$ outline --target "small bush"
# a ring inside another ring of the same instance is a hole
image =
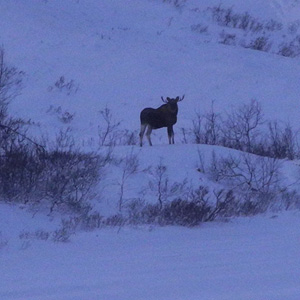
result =
[[[296,57],[300,55],[300,35],[297,35],[294,39],[288,42],[284,42],[279,45],[279,49],[277,54],[287,57],[291,57],[292,58]]]
[[[70,237],[75,233],[72,231],[71,231],[67,228],[62,227],[62,228],[59,229],[54,231],[52,236],[52,240],[55,242],[60,242],[65,243],[70,241]]]
[[[67,110],[65,111],[62,110],[61,106],[55,107],[52,104],[47,111],[47,113],[49,113],[57,116],[57,117],[62,123],[67,124],[71,123],[74,119],[75,115],[75,113],[71,113],[68,111]]]
[[[82,224],[82,228],[84,228],[86,230],[92,230],[97,228],[101,228],[104,224],[104,222],[105,218],[97,212],[94,212],[94,213],[86,215],[83,219]]]
[[[269,31],[269,32],[282,30],[283,26],[282,24],[272,19],[268,21],[261,21],[253,17],[247,12],[242,13],[238,13],[234,12],[232,7],[228,8],[223,7],[220,5],[218,6],[212,7],[208,9],[212,16],[213,21],[217,23],[218,25],[228,27],[240,29],[244,31],[251,31],[252,33],[256,33],[264,31]]]
[[[227,45],[239,45],[243,47],[255,50],[274,53],[280,55],[293,58],[300,55],[299,28],[299,21],[289,24],[286,29],[283,24],[273,19],[267,20],[260,20],[250,15],[248,12],[240,13],[235,12],[232,7],[224,7],[221,5],[218,6],[210,7],[205,11],[208,11],[213,22],[220,26],[230,29],[230,33],[221,32],[219,43]],[[278,32],[282,32],[281,37],[279,37]],[[287,31],[290,35],[285,35]]]
[[[38,240],[47,241],[51,235],[51,233],[43,230],[38,230],[34,232],[30,232],[24,231],[19,234],[19,238],[22,240],[30,240],[34,239]]]
[[[236,34],[225,33],[223,30],[222,33],[220,35],[220,41],[218,41],[222,44],[227,45],[234,45],[232,46],[236,45]]]
[[[65,206],[73,211],[81,212],[89,208],[88,201],[93,186],[98,183],[100,161],[99,163],[99,158],[96,154],[81,153],[77,151],[55,151],[43,154],[43,159],[44,169],[41,175],[42,182],[40,185],[40,190],[44,191],[44,195],[51,203],[51,211],[57,206]]]
[[[280,210],[285,209],[283,210],[296,209],[300,209],[300,195],[294,190],[290,191],[283,191],[280,196],[281,196],[281,202],[280,200],[278,209]]]
[[[77,151],[52,151],[38,152],[26,147],[22,147],[8,153],[0,158],[0,192],[1,198],[10,202],[20,202],[36,204],[42,200],[49,204],[51,213],[55,207],[65,208],[77,212],[84,211],[89,209],[88,201],[92,193],[92,189],[98,182],[100,174],[100,157],[91,153],[81,153]]]
[[[194,32],[202,34],[202,33],[206,33],[208,30],[208,26],[206,25],[204,25],[200,23],[199,24],[193,25],[191,25],[191,30]]]
[[[192,142],[200,144],[218,145],[243,151],[257,155],[280,159],[284,158],[295,159],[300,156],[299,141],[299,131],[295,130],[288,124],[284,124],[277,121],[268,121],[264,119],[264,115],[260,105],[256,100],[251,100],[250,103],[242,105],[229,113],[225,114],[216,113],[213,109],[208,113],[201,114],[197,113],[195,118],[192,121],[192,126],[190,130],[182,129],[185,143]]]
[[[223,190],[210,192],[208,187],[200,186],[197,190],[193,191],[190,196],[191,199],[177,199],[167,202],[162,206],[159,204],[145,204],[142,202],[134,202],[134,205],[129,205],[127,208],[128,224],[156,224],[161,226],[174,225],[191,227],[199,225],[200,223],[212,221],[218,218],[225,217],[230,217],[237,214],[235,198],[232,190],[227,191]]]
[[[113,215],[105,219],[104,224],[104,225],[108,226],[112,226],[121,227],[125,225],[126,224],[128,220],[121,214],[115,214],[117,215]]]
[[[76,94],[79,88],[79,84],[75,83],[75,81],[73,80],[67,80],[64,76],[60,76],[58,80],[55,82],[53,86],[49,86],[48,89],[49,92],[51,92],[55,90],[66,93],[68,96]]]
[[[212,209],[207,203],[203,202],[192,202],[185,200],[178,199],[171,202],[165,205],[161,213],[161,219],[160,221],[161,225],[173,225],[190,226],[194,226],[198,225],[202,222],[207,220],[210,213]]]
[[[254,40],[247,44],[242,45],[246,48],[249,48],[255,50],[267,52],[271,49],[272,44],[267,37],[263,36],[261,36],[254,39]]]

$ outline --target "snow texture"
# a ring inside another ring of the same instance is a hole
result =
[[[11,103],[11,114],[37,122],[29,132],[37,136],[46,135],[51,139],[62,129],[70,127],[79,145],[89,148],[95,143],[102,110],[109,107],[115,120],[120,120],[122,129],[139,130],[139,113],[145,107],[158,107],[161,103],[160,97],[186,96],[179,106],[178,122],[175,127],[175,146],[168,146],[166,130],[158,130],[153,135],[153,147],[119,146],[114,149],[116,156],[123,157],[132,152],[138,154],[141,170],[156,165],[161,161],[167,166],[170,179],[174,182],[186,179],[195,185],[206,180],[197,170],[198,150],[209,160],[213,151],[223,155],[239,152],[220,147],[181,144],[180,128],[189,128],[196,112],[209,111],[213,100],[216,112],[229,112],[232,108],[255,99],[260,103],[266,118],[283,122],[299,128],[300,57],[292,59],[271,53],[220,44],[217,40],[222,29],[212,22],[205,10],[220,4],[220,0],[186,1],[179,7],[161,0],[113,0],[107,1],[85,0],[0,0],[0,41],[3,46],[7,63],[15,66],[26,73],[23,92]],[[106,229],[73,235],[70,243],[57,243],[18,238],[22,232],[49,231],[56,229],[60,220],[54,215],[50,217],[18,207],[0,204],[0,299],[45,300],[103,299],[108,300],[194,300],[300,300],[300,220],[298,212],[232,220],[227,223],[210,223],[191,229],[176,227],[150,227]],[[243,1],[229,0],[223,5],[241,13],[247,12],[261,20],[273,19],[287,26],[300,20],[300,2],[295,0],[247,0]],[[95,207],[108,214],[115,210],[120,172],[115,167],[107,171],[105,192],[101,203],[95,202]],[[126,198],[135,197],[148,182],[150,177],[143,171],[131,177],[126,186]],[[294,162],[286,162],[283,168],[288,183],[294,183],[300,167]],[[200,33],[190,28],[197,24],[208,26],[207,32]],[[61,121],[65,113],[74,116],[70,123]],[[55,86],[61,77],[66,86]]]

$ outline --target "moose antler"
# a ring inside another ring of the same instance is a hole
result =
[[[181,98],[179,98],[178,102],[183,100],[185,96],[184,94]]]
[[[165,103],[169,102],[166,100],[161,96],[162,101]]]

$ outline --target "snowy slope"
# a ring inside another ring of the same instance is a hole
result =
[[[5,250],[0,252],[1,266],[0,299],[49,300],[76,300],[83,299],[94,300],[98,299],[113,300],[129,299],[134,300],[186,300],[210,299],[219,300],[299,300],[300,256],[299,215],[288,214],[275,218],[257,217],[253,219],[236,220],[232,223],[208,225],[196,229],[172,228],[163,228],[151,230],[126,228],[121,230],[104,230],[97,232],[81,234],[70,244],[51,244],[43,242],[35,242],[25,250],[13,249],[8,254]]]
[[[294,60],[267,53],[208,43],[206,35],[193,32],[191,26],[202,22],[203,18],[192,11],[198,4],[192,0],[185,8],[178,9],[161,1],[112,1],[108,2],[88,1],[2,1],[1,5],[0,36],[10,62],[26,72],[26,85],[21,96],[14,103],[13,109],[16,114],[30,118],[41,123],[41,131],[49,133],[67,126],[57,121],[57,115],[49,113],[52,106],[74,114],[73,129],[80,139],[87,140],[95,136],[100,122],[99,112],[107,106],[111,109],[115,118],[122,121],[122,127],[132,130],[139,129],[139,111],[146,106],[158,107],[161,103],[160,96],[173,96],[186,94],[185,100],[180,106],[178,128],[190,126],[195,111],[203,112],[209,109],[213,100],[217,111],[227,110],[232,106],[255,99],[261,103],[267,118],[289,121],[292,125],[297,126],[299,112],[298,97],[300,90],[298,82],[299,72],[299,64]],[[74,79],[74,90],[69,96],[66,91],[50,90],[62,75],[68,82]],[[273,2],[258,2],[254,13],[266,11],[266,19],[274,12]],[[247,1],[243,4],[236,3],[237,11],[245,11],[253,4]],[[200,2],[199,9],[212,6],[213,3]],[[208,30],[215,34],[215,28],[212,24]]]
[[[179,120],[175,127],[176,146],[168,146],[165,129],[155,132],[153,139],[154,147],[121,146],[114,148],[114,155],[120,158],[132,153],[139,155],[139,171],[128,179],[124,196],[129,199],[143,197],[149,202],[157,198],[152,194],[144,191],[152,177],[144,170],[161,162],[167,166],[167,173],[171,182],[179,182],[185,179],[195,187],[200,184],[212,184],[199,170],[199,149],[206,160],[210,160],[212,152],[222,155],[239,155],[238,151],[218,147],[181,144],[180,127],[189,128],[196,112],[204,113],[209,110],[213,100],[216,111],[223,112],[255,98],[260,103],[266,118],[290,123],[298,129],[300,112],[299,99],[300,90],[299,79],[300,69],[299,58],[287,58],[275,54],[220,44],[217,39],[222,29],[212,22],[205,11],[208,7],[220,5],[220,1],[203,1],[189,0],[179,8],[159,0],[113,0],[107,1],[85,0],[0,0],[0,41],[6,52],[6,61],[26,72],[23,92],[11,105],[11,114],[37,122],[30,132],[37,136],[46,135],[52,138],[59,130],[70,127],[78,144],[84,144],[89,149],[90,142],[97,139],[98,126],[102,124],[100,111],[108,107],[116,121],[121,121],[121,128],[139,131],[139,112],[146,106],[158,107],[161,103],[160,96],[186,95],[179,108]],[[299,300],[300,296],[299,213],[288,213],[277,218],[261,217],[207,225],[194,229],[172,228],[126,228],[88,233],[78,233],[66,244],[19,239],[20,232],[55,231],[60,221],[56,215],[47,216],[31,211],[1,204],[0,209],[0,258],[1,264],[0,299],[123,299],[208,299],[271,299]],[[260,20],[275,19],[286,26],[300,19],[300,1],[260,0],[229,0],[224,5],[242,13],[246,11]],[[105,214],[115,212],[120,186],[120,165],[107,170],[100,202],[95,198],[94,206]],[[296,187],[299,171],[296,162],[284,162],[284,180]],[[208,32],[200,33],[191,29],[198,24],[208,24]],[[69,88],[58,88],[54,85],[63,76]],[[75,117],[69,122],[62,122],[61,117],[66,111]]]

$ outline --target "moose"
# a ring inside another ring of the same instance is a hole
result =
[[[143,141],[143,137],[146,130],[147,129],[146,135],[150,146],[152,146],[151,138],[150,136],[153,129],[157,129],[167,127],[168,138],[169,140],[169,144],[174,144],[174,135],[173,126],[177,121],[178,107],[178,103],[184,99],[185,95],[180,98],[179,96],[175,98],[171,98],[167,97],[165,100],[162,96],[161,99],[165,104],[161,105],[158,109],[150,108],[146,108],[142,110],[140,114],[141,128],[139,136],[140,138],[140,145],[142,148]]]

